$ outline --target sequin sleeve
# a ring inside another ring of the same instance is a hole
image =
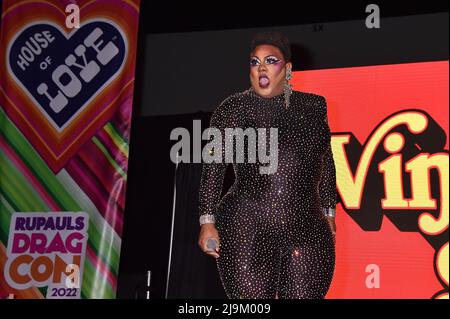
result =
[[[224,179],[228,163],[225,163],[225,128],[229,127],[231,128],[236,126],[238,112],[234,109],[232,99],[230,98],[226,98],[213,113],[210,122],[210,129],[216,129],[220,131],[221,139],[219,142],[222,145],[221,150],[213,147],[209,147],[213,137],[210,137],[205,149],[210,155],[217,155],[217,151],[221,153],[220,160],[216,160],[210,163],[204,162],[202,168],[201,178],[199,192],[199,204],[200,224],[211,223],[215,223],[216,207],[219,202],[223,186]]]
[[[325,98],[321,96],[319,103],[320,117],[322,121],[325,126],[326,142],[326,147],[325,151],[323,155],[321,179],[319,185],[319,193],[322,209],[325,215],[330,216],[334,216],[337,198],[336,185],[336,170],[331,145],[331,134],[329,125],[328,121],[327,110],[327,104]]]

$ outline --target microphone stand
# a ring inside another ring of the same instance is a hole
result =
[[[174,228],[175,217],[176,199],[176,188],[177,172],[179,160],[179,155],[180,157],[179,150],[176,155],[176,159],[174,177],[173,199],[172,216],[171,230],[170,241],[169,256],[168,265],[167,278],[165,295],[165,299],[168,299],[169,286],[170,276],[171,267],[172,251],[173,246]]]

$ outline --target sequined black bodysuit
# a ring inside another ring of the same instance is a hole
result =
[[[268,99],[261,97],[250,89],[231,96],[224,100],[212,115],[210,126],[217,128],[225,135],[224,128],[268,128],[278,128],[278,167],[274,174],[261,174],[258,168],[264,164],[257,163],[233,163],[235,182],[224,197],[220,199],[227,162],[203,164],[200,191],[200,216],[207,214],[214,216],[221,242],[220,257],[216,259],[220,277],[228,298],[274,298],[277,292],[279,298],[324,298],[329,288],[333,276],[335,261],[335,242],[326,218],[323,213],[323,208],[336,208],[336,172],[330,144],[331,137],[328,122],[326,101],[322,96],[298,91],[292,91],[289,108],[284,106],[284,93]]]

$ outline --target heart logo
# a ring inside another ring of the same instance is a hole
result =
[[[110,22],[95,20],[68,35],[56,25],[49,23],[41,23],[32,25],[25,28],[11,41],[7,53],[7,63],[9,70],[13,77],[26,94],[38,105],[45,116],[57,131],[61,132],[116,76],[120,73],[127,55],[127,43],[121,30]]]

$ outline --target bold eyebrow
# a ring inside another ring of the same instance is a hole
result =
[[[269,57],[273,57],[279,60],[282,60],[276,56],[277,55],[272,54],[267,56],[263,59],[267,59]]]
[[[282,60],[275,55],[275,54],[271,54],[266,56],[263,58],[263,60],[269,57],[274,57],[279,60]],[[260,59],[258,56],[254,55],[250,57],[253,58],[257,58],[259,61]]]

